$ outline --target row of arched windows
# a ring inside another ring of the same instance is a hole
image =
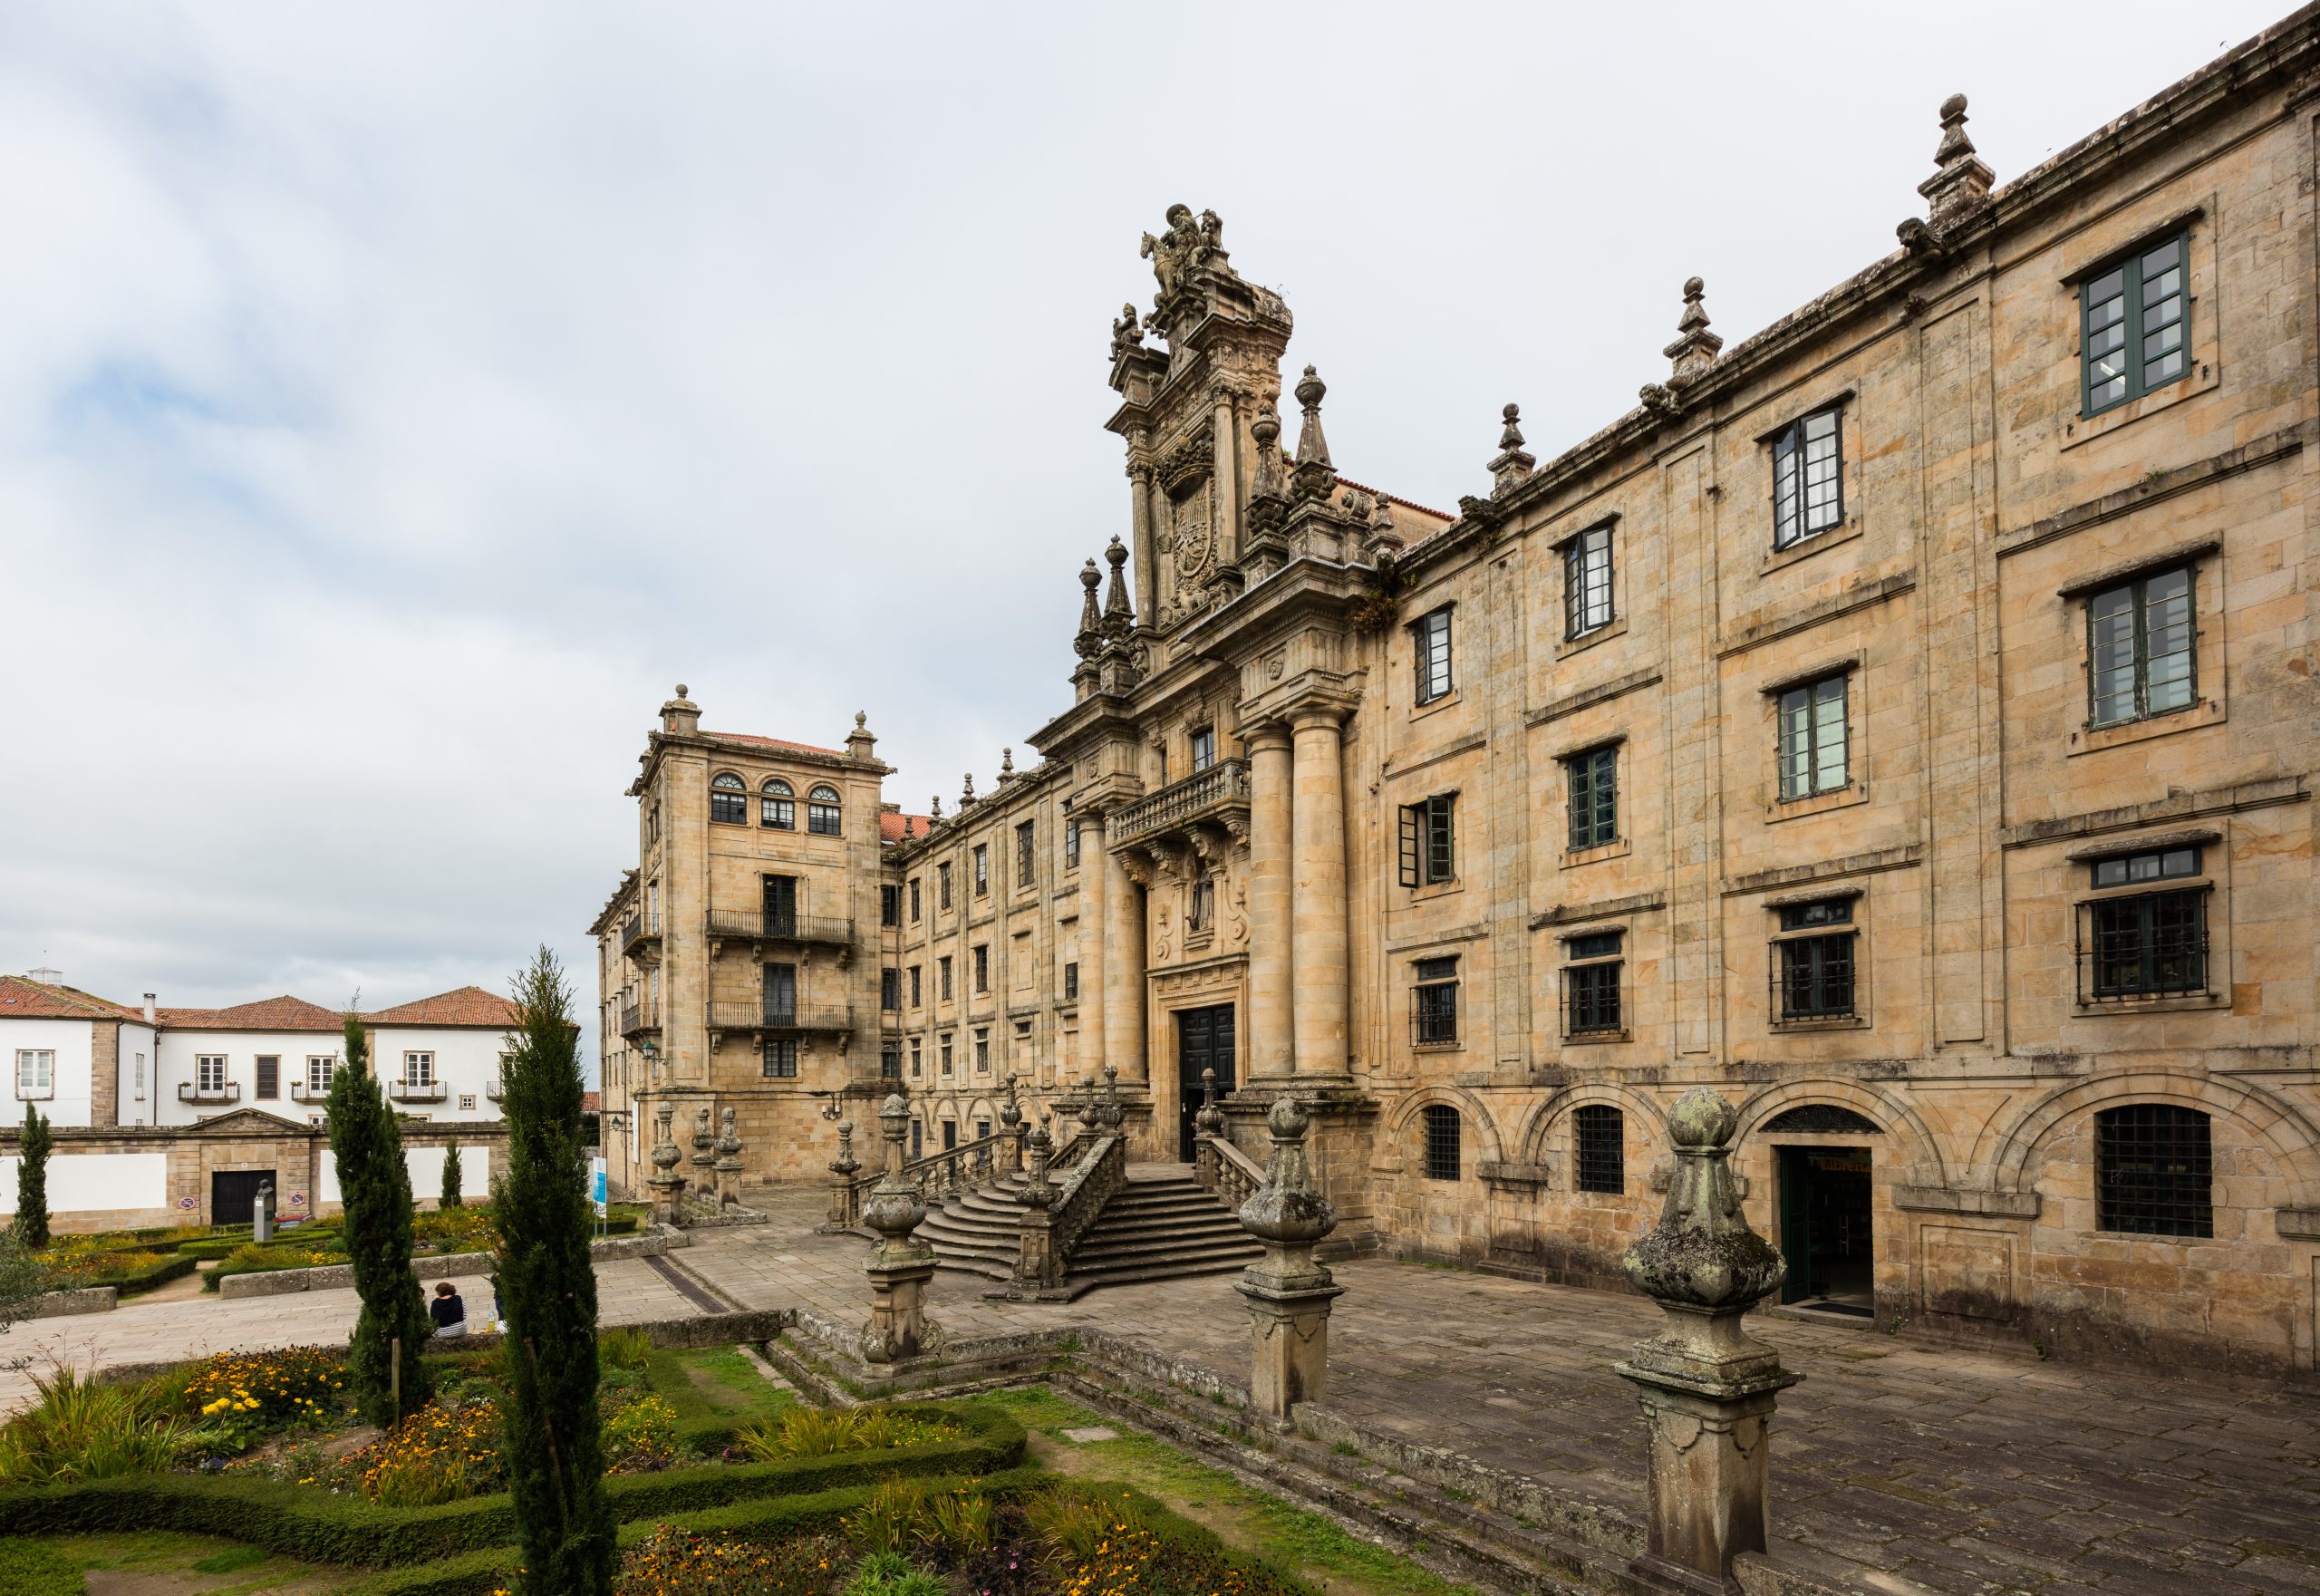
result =
[[[710,799],[711,822],[738,825],[748,825],[748,788],[741,776],[721,771],[711,779]],[[767,829],[796,830],[796,793],[789,781],[775,777],[763,782],[759,795],[759,825]],[[841,798],[836,788],[823,783],[810,788],[806,798],[807,833],[837,837],[841,832]]]

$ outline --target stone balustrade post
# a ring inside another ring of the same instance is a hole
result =
[[[1023,1111],[1017,1098],[1017,1075],[1010,1071],[1006,1078],[1005,1099],[999,1112],[1002,1138],[1002,1175],[1010,1175],[1022,1172],[1025,1137]]]
[[[1115,1133],[1119,1131],[1124,1122],[1125,1109],[1120,1098],[1117,1085],[1118,1069],[1107,1063],[1102,1071],[1105,1081],[1104,1097],[1097,1109],[1097,1122],[1105,1131]]]
[[[838,1123],[839,1156],[827,1166],[833,1176],[829,1214],[821,1230],[827,1234],[856,1229],[860,1222],[860,1195],[856,1181],[861,1167],[852,1150],[853,1122],[848,1120]]]
[[[928,1211],[914,1182],[904,1174],[903,1150],[911,1114],[901,1095],[889,1095],[879,1111],[885,1145],[884,1173],[863,1208],[862,1220],[879,1235],[865,1268],[872,1291],[872,1313],[863,1330],[862,1351],[865,1362],[881,1365],[899,1363],[939,1349],[942,1338],[941,1329],[924,1311],[924,1291],[938,1263],[932,1245],[914,1233]]]
[[[1667,1327],[1614,1368],[1638,1388],[1648,1431],[1648,1526],[1646,1551],[1630,1570],[1657,1589],[1738,1596],[1735,1558],[1768,1548],[1770,1430],[1777,1393],[1803,1377],[1782,1369],[1776,1350],[1743,1332],[1742,1317],[1785,1278],[1781,1253],[1748,1227],[1728,1161],[1737,1113],[1721,1096],[1696,1087],[1677,1098],[1667,1120],[1677,1163],[1658,1225],[1627,1252],[1621,1262],[1630,1281],[1665,1311]]]
[[[655,1172],[645,1183],[653,1192],[653,1222],[657,1224],[678,1225],[682,1217],[682,1195],[685,1181],[674,1172],[684,1156],[672,1137],[673,1105],[662,1104],[656,1114],[656,1141],[649,1155]]]
[[[1248,1266],[1236,1289],[1247,1301],[1252,1322],[1252,1408],[1286,1429],[1296,1404],[1324,1397],[1328,1381],[1328,1323],[1334,1299],[1344,1291],[1314,1255],[1314,1246],[1334,1228],[1338,1217],[1330,1203],[1313,1186],[1303,1146],[1310,1117],[1294,1098],[1281,1097],[1267,1117],[1273,1145],[1265,1183],[1239,1210],[1242,1225],[1264,1246],[1265,1257]]]
[[[716,1199],[720,1212],[740,1206],[740,1185],[743,1166],[741,1160],[742,1144],[738,1136],[735,1108],[726,1107],[720,1110],[720,1133],[715,1143]]]
[[[711,1127],[711,1108],[706,1105],[697,1108],[696,1128],[691,1138],[694,1150],[691,1162],[698,1172],[691,1183],[698,1193],[710,1186],[715,1158],[714,1146],[715,1137]]]
[[[1030,1170],[1023,1194],[1024,1209],[1019,1223],[1019,1255],[1014,1271],[1018,1288],[1035,1292],[1058,1283],[1060,1277],[1060,1261],[1054,1243],[1052,1205],[1059,1192],[1048,1175],[1053,1142],[1044,1117],[1029,1136]]]
[[[1196,1143],[1196,1181],[1204,1189],[1214,1192],[1218,1182],[1217,1156],[1213,1143],[1206,1138],[1223,1136],[1226,1119],[1217,1102],[1215,1069],[1209,1066],[1202,1070],[1203,1105],[1194,1117],[1195,1127],[1202,1139]]]

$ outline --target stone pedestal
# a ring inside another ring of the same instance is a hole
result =
[[[1742,1588],[1731,1572],[1737,1554],[1768,1549],[1770,1429],[1778,1392],[1803,1378],[1781,1369],[1776,1350],[1745,1335],[1742,1316],[1785,1277],[1785,1261],[1745,1223],[1727,1159],[1737,1114],[1720,1096],[1696,1088],[1677,1100],[1668,1121],[1678,1164],[1658,1228],[1629,1249],[1622,1263],[1632,1282],[1658,1303],[1668,1319],[1663,1333],[1644,1342],[1615,1370],[1638,1388],[1649,1436],[1648,1550],[1630,1567],[1647,1583],[1668,1591],[1737,1596]]]
[[[862,1166],[853,1155],[851,1141],[854,1127],[850,1120],[838,1124],[839,1156],[828,1165],[833,1179],[828,1216],[820,1230],[824,1233],[839,1233],[856,1229],[861,1222],[861,1198],[855,1180]]]
[[[644,1182],[652,1190],[653,1224],[674,1226],[682,1223],[682,1200],[685,1181],[674,1172],[683,1155],[672,1137],[673,1106],[662,1105],[656,1115],[656,1141],[649,1156],[655,1173]]]
[[[1239,1211],[1243,1227],[1265,1247],[1265,1258],[1249,1266],[1236,1288],[1249,1305],[1252,1328],[1252,1410],[1287,1428],[1296,1404],[1325,1396],[1328,1383],[1328,1322],[1334,1299],[1344,1291],[1314,1255],[1314,1245],[1336,1225],[1334,1208],[1311,1185],[1302,1145],[1310,1120],[1295,1099],[1284,1097],[1275,1103],[1267,1119],[1273,1144],[1265,1184]]]
[[[735,1108],[728,1107],[721,1110],[720,1133],[714,1145],[717,1205],[721,1213],[740,1207],[740,1185],[743,1165],[741,1159],[742,1145],[738,1136]]]
[[[1022,1109],[1017,1098],[1017,1075],[1010,1071],[1005,1081],[1005,1099],[998,1113],[1000,1125],[1001,1144],[997,1172],[1004,1178],[1022,1172],[1025,1140]]]
[[[937,1349],[942,1340],[940,1327],[923,1311],[924,1291],[937,1266],[933,1246],[914,1234],[927,1211],[914,1183],[904,1174],[904,1151],[910,1115],[902,1097],[888,1096],[879,1113],[885,1146],[884,1175],[864,1206],[862,1218],[880,1237],[865,1266],[872,1294],[872,1312],[863,1332],[862,1354],[865,1361],[878,1366],[899,1363]]]
[[[1053,1140],[1044,1120],[1029,1134],[1030,1170],[1023,1194],[1024,1211],[1019,1222],[1019,1253],[1013,1282],[1021,1291],[1039,1293],[1061,1282],[1061,1260],[1054,1243],[1052,1204],[1058,1193],[1049,1175]]]

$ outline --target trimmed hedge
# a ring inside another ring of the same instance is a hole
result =
[[[14,1596],[86,1596],[86,1578],[80,1569],[49,1548],[26,1540],[0,1539],[0,1589]]]
[[[194,1272],[198,1262],[191,1256],[177,1255],[165,1258],[152,1267],[140,1272],[98,1275],[74,1283],[85,1286],[113,1285],[119,1298],[126,1298],[150,1291]]]
[[[241,1540],[304,1562],[399,1568],[513,1543],[517,1537],[511,1498],[503,1493],[428,1507],[390,1508],[284,1482],[220,1476],[152,1475],[0,1491],[0,1534],[90,1533],[130,1524]],[[959,1440],[769,1464],[718,1465],[605,1479],[614,1518],[624,1523],[720,1509],[753,1499],[831,1492],[893,1474],[914,1476],[979,1475],[1013,1466],[1023,1456],[1024,1430],[1014,1420],[990,1409],[898,1404],[895,1412],[951,1419],[968,1432]]]

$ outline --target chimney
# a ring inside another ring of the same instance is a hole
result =
[[[675,696],[662,706],[662,715],[664,732],[672,735],[693,735],[699,732],[700,711],[697,705],[688,700],[686,684],[679,683],[676,688]]]
[[[150,1027],[157,1023],[156,1005],[156,993],[148,991],[143,994],[143,1009],[144,1021]]]

